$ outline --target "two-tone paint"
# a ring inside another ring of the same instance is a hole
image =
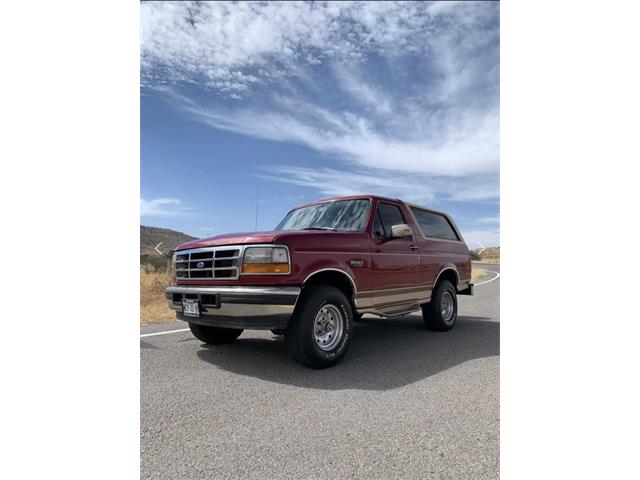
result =
[[[384,316],[401,314],[416,310],[431,299],[431,291],[440,277],[447,277],[461,293],[469,291],[471,276],[471,263],[468,249],[454,222],[447,214],[420,206],[414,206],[446,216],[460,240],[446,240],[428,237],[423,234],[408,204],[396,199],[365,195],[333,198],[314,203],[353,199],[370,199],[371,205],[365,229],[361,232],[305,231],[278,231],[229,234],[194,241],[180,245],[175,252],[194,249],[230,245],[280,244],[288,246],[292,270],[286,275],[241,275],[237,280],[177,279],[175,286],[290,286],[303,288],[319,275],[336,275],[347,280],[344,284],[351,286],[349,293],[357,313],[372,313]],[[397,205],[401,211],[405,222],[412,230],[412,236],[388,240],[376,237],[371,233],[377,206],[382,202]]]

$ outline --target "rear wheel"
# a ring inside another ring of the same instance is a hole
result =
[[[452,283],[445,279],[437,284],[432,293],[431,300],[429,303],[422,306],[423,319],[427,328],[436,331],[447,331],[453,328],[457,319],[457,299],[456,290]]]
[[[285,335],[287,346],[290,353],[297,362],[312,368],[326,368],[334,365],[342,359],[350,343],[353,329],[353,314],[349,301],[342,291],[334,287],[325,285],[314,285],[305,290],[291,319]]]
[[[205,343],[211,345],[217,345],[231,342],[238,338],[244,330],[240,329],[235,329],[207,326],[200,325],[192,323],[189,323],[189,327],[192,333],[196,338]]]

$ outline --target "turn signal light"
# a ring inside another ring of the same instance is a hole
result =
[[[242,265],[242,273],[255,273],[259,274],[272,273],[288,273],[289,267],[288,263],[262,263],[248,264],[246,263]]]

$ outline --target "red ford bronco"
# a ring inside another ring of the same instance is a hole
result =
[[[447,214],[394,199],[364,195],[328,199],[297,207],[290,211],[274,231],[222,235],[182,244],[177,248],[173,259],[175,283],[166,290],[169,306],[177,311],[177,318],[187,322],[195,337],[207,344],[220,344],[233,341],[246,329],[265,329],[285,336],[287,348],[297,362],[313,368],[327,368],[341,361],[353,336],[353,322],[366,313],[387,317],[406,314],[421,309],[426,328],[445,332],[454,326],[457,316],[457,294],[472,295],[470,254],[455,224]]]

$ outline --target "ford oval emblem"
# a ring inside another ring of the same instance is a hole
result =
[[[203,264],[205,263],[201,261],[197,263],[196,266],[198,268],[203,268],[205,264]]]

